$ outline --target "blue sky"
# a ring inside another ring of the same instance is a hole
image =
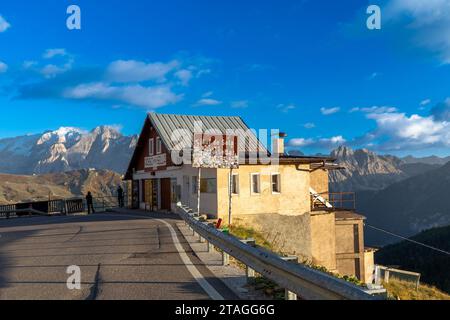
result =
[[[382,153],[426,155],[450,155],[450,137],[450,4],[448,0],[318,1],[307,0],[287,1],[152,1],[130,0],[126,1],[44,0],[40,1],[4,0],[0,5],[0,137],[5,137],[56,129],[63,125],[90,129],[98,125],[117,125],[126,134],[138,133],[147,111],[189,114],[222,115],[240,115],[253,128],[277,128],[288,133],[290,149],[299,149],[307,153],[326,152],[342,143],[355,147],[365,147]],[[69,31],[66,26],[66,9],[71,3],[81,7],[82,29]],[[366,26],[368,4],[378,4],[382,10],[382,30],[369,30]]]

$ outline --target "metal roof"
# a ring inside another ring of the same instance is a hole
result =
[[[186,148],[191,148],[193,143],[194,129],[194,125],[201,125],[202,132],[208,131],[209,132],[214,131],[215,134],[230,134],[231,130],[238,136],[239,152],[267,152],[267,150],[241,118],[237,116],[202,116],[180,115],[169,114],[149,113],[149,118],[161,138],[166,146],[170,151],[175,150],[180,150]],[[178,131],[178,134],[173,135]]]

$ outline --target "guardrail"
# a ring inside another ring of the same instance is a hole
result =
[[[281,257],[272,252],[266,250],[246,241],[224,233],[206,223],[199,221],[188,207],[179,205],[179,214],[195,233],[199,234],[203,242],[207,241],[208,249],[213,245],[224,252],[223,259],[224,264],[228,263],[228,254],[247,266],[247,275],[257,272],[263,276],[286,288],[289,299],[297,298],[297,295],[303,299],[312,300],[379,300],[383,297],[371,295],[368,289],[363,288],[301,264],[287,261],[286,257]]]
[[[0,218],[5,218],[18,217],[28,215],[51,215],[60,214],[65,215],[85,212],[87,207],[85,198],[80,197],[76,198],[45,200],[18,203],[14,204],[0,205]],[[119,207],[119,202],[117,196],[105,196],[101,197],[93,197],[93,205],[96,212],[104,212],[110,209]],[[123,205],[128,206],[127,202],[125,197]]]

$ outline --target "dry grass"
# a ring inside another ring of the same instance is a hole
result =
[[[255,230],[252,228],[245,227],[240,225],[233,225],[230,229],[230,233],[235,236],[241,239],[245,239],[252,238],[255,240],[256,244],[267,249],[271,251],[275,251],[271,243],[267,241],[263,235],[259,232]]]
[[[393,299],[404,300],[450,300],[450,295],[447,294],[434,287],[422,284],[419,287],[417,291],[416,290],[415,285],[410,282],[403,281],[390,278],[389,283],[384,283],[383,286],[387,289],[389,297]]]

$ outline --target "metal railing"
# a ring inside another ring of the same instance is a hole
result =
[[[256,272],[285,288],[291,297],[297,297],[297,295],[303,299],[312,300],[375,300],[382,299],[382,297],[371,295],[369,290],[333,276],[308,267],[302,264],[286,261],[286,257],[281,257],[274,253],[250,243],[219,231],[214,227],[204,222],[199,221],[199,218],[194,216],[190,208],[178,204],[179,214],[194,232],[198,234],[202,240],[207,242],[208,248],[212,245],[216,247],[222,251],[224,264],[226,264],[230,255],[247,266],[247,274],[251,271]]]
[[[87,207],[86,200],[81,197],[76,198],[62,199],[56,199],[44,201],[39,201],[18,203],[14,204],[0,205],[0,218],[8,218],[35,215],[50,215],[61,214],[63,215],[81,213],[87,211]],[[117,196],[105,196],[101,197],[93,197],[93,205],[96,212],[105,212],[111,209],[119,207],[119,202]],[[126,195],[124,198],[124,207],[128,206]]]
[[[420,280],[421,274],[419,273],[392,268],[380,265],[375,265],[374,276],[374,283],[378,285],[382,285],[384,283],[388,283],[392,279],[408,282],[415,286],[416,290],[418,290],[420,284]]]
[[[334,210],[338,209],[345,210],[356,210],[356,196],[355,192],[341,192],[331,193],[325,192],[327,193],[319,193],[316,195],[311,195],[311,210],[326,210],[328,209],[323,202],[319,201],[319,198],[323,199],[330,203]]]

